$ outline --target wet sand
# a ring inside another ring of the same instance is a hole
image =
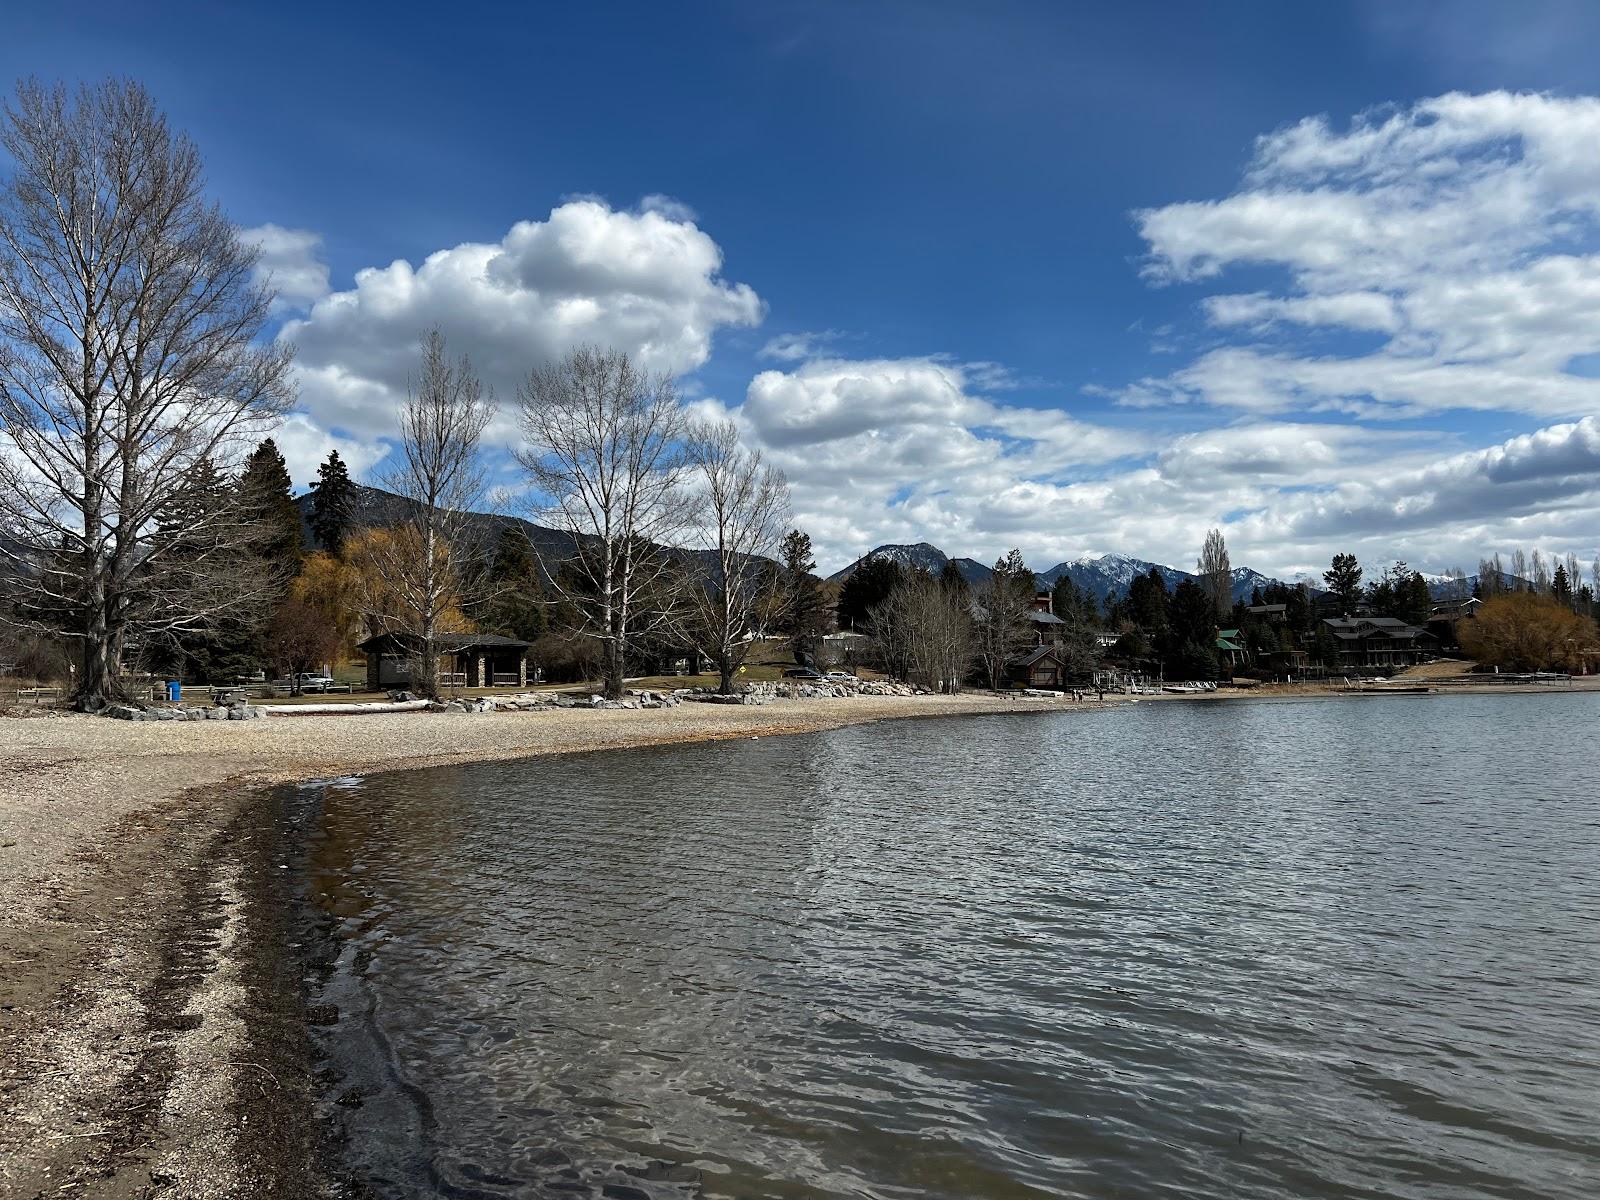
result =
[[[299,959],[289,942],[282,849],[268,786],[352,773],[632,746],[808,732],[891,718],[1083,710],[1070,701],[969,696],[780,701],[757,707],[690,705],[658,710],[273,717],[253,722],[132,723],[74,716],[0,720],[0,1195],[7,1197],[305,1197],[360,1194],[331,1184],[308,1106],[315,1087],[300,998]]]

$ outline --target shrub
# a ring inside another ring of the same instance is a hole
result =
[[[1593,619],[1577,614],[1550,597],[1528,592],[1513,592],[1494,597],[1483,604],[1474,618],[1459,622],[1458,635],[1464,652],[1482,664],[1512,671],[1581,670],[1585,651],[1593,653],[1600,638]]]

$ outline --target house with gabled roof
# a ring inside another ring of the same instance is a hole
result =
[[[441,634],[434,641],[439,654],[440,683],[447,686],[473,687],[526,686],[528,681],[527,658],[530,642],[493,634]],[[356,647],[366,655],[368,691],[410,686],[413,663],[421,649],[421,640],[409,634],[386,632],[368,638]]]
[[[1021,687],[1057,690],[1063,688],[1067,679],[1068,667],[1060,651],[1054,645],[1042,645],[1035,647],[1008,664],[1007,675],[1011,681]]]
[[[1219,666],[1222,670],[1230,674],[1246,664],[1248,660],[1248,648],[1244,641],[1242,631],[1237,628],[1218,630],[1214,644]]]
[[[1322,625],[1333,637],[1337,650],[1339,667],[1347,669],[1404,667],[1415,664],[1432,655],[1436,649],[1436,640],[1422,627],[1411,625],[1397,618],[1374,616],[1345,616],[1324,619]]]

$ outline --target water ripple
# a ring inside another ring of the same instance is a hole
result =
[[[902,723],[809,736],[474,766],[356,779],[299,792],[294,817],[306,825],[305,893],[328,954],[315,999],[339,1014],[318,1032],[330,1062],[330,1114],[346,1130],[351,1169],[379,1196],[858,1197],[1559,1198],[1595,1195],[1600,1155],[1592,1111],[1599,1091],[1600,808],[1584,746],[1600,712],[1600,696],[1246,705],[1148,705],[1116,714]]]

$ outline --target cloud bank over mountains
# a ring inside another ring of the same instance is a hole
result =
[[[1453,94],[1355,116],[1346,123],[1313,116],[1259,138],[1231,195],[1174,202],[1130,214],[1148,286],[1185,296],[1188,313],[1148,361],[1171,365],[1116,385],[1072,390],[1091,364],[1060,363],[1055,386],[924,346],[900,355],[872,355],[872,332],[773,332],[749,361],[745,393],[694,401],[705,414],[729,415],[792,479],[797,513],[830,570],[878,543],[927,541],[987,560],[1015,544],[1038,563],[1113,550],[1180,564],[1193,560],[1207,526],[1222,525],[1235,559],[1289,578],[1349,549],[1371,563],[1399,556],[1430,569],[1474,565],[1480,553],[1532,544],[1593,559],[1600,547],[1600,232],[1600,98]],[[423,330],[437,323],[506,400],[529,365],[585,342],[617,346],[651,367],[687,377],[710,361],[718,333],[762,325],[768,306],[751,285],[726,278],[723,250],[682,204],[657,197],[626,211],[596,199],[574,199],[486,244],[469,243],[358,272],[350,289],[330,290],[314,234],[268,226],[250,232],[293,314],[282,333],[297,344],[302,413],[289,433],[298,482],[308,481],[306,455],[336,444],[358,464],[378,461]],[[763,294],[781,295],[782,279],[766,279]]]

